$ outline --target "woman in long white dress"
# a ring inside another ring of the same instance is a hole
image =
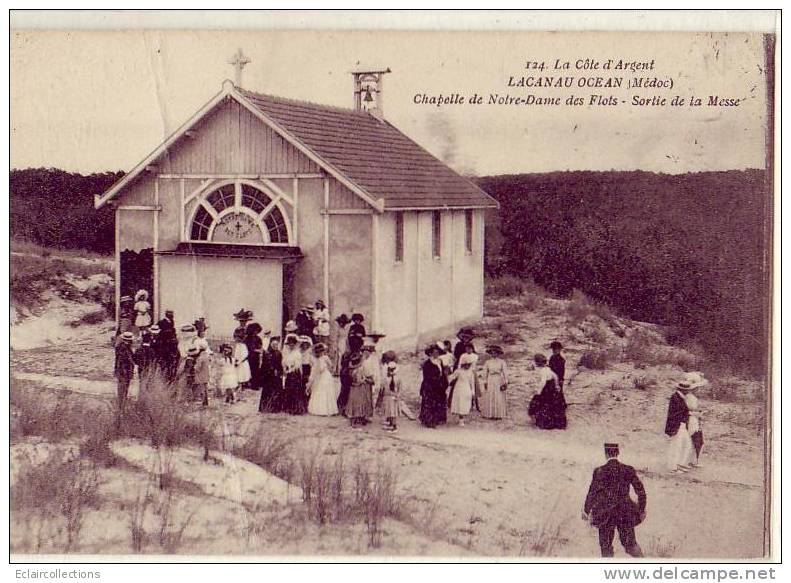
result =
[[[312,415],[325,416],[337,415],[339,411],[337,406],[338,388],[332,373],[332,364],[326,353],[325,344],[318,343],[314,348],[314,358],[311,369],[311,374],[308,386],[308,390],[310,397],[308,404],[308,413]]]
[[[508,381],[506,364],[502,357],[503,352],[500,346],[491,346],[486,350],[490,357],[484,365],[484,389],[481,401],[481,413],[484,418],[499,420],[506,417],[506,392]]]
[[[251,379],[251,375],[249,363],[249,353],[247,347],[244,342],[244,337],[243,333],[234,332],[234,341],[233,356],[237,374],[237,378],[240,388],[246,389]]]
[[[450,375],[449,382],[455,381],[450,407],[451,414],[458,415],[458,426],[464,426],[464,418],[470,414],[471,410],[475,387],[474,369],[472,368],[476,361],[475,355],[469,354],[464,354],[460,357],[459,364],[459,368]]]

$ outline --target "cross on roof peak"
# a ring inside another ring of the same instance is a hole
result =
[[[227,62],[235,68],[235,84],[237,87],[241,87],[242,75],[242,71],[245,65],[249,64],[251,61],[243,52],[240,47],[235,54],[230,58],[232,59]]]

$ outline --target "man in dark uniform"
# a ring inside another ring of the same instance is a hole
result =
[[[595,469],[584,506],[583,519],[589,520],[592,525],[598,528],[601,557],[610,557],[614,556],[613,543],[616,527],[622,545],[628,554],[634,557],[643,557],[642,551],[636,540],[634,528],[644,520],[647,500],[645,490],[633,467],[620,463],[617,459],[619,452],[618,444],[607,442],[604,446],[607,463]],[[638,498],[638,503],[634,502],[629,495],[630,487],[633,488]]]

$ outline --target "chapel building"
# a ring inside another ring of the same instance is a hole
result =
[[[303,306],[324,298],[334,319],[338,314],[364,313],[367,327],[387,334],[382,344],[388,347],[410,347],[483,316],[484,210],[498,207],[494,198],[438,160],[382,117],[382,70],[354,71],[354,110],[309,103],[251,92],[225,80],[221,91],[125,176],[94,201],[96,209],[110,204],[115,210],[116,301],[141,289],[150,290],[155,321],[171,308],[178,324],[205,317],[210,337],[228,338],[236,325],[231,315],[243,307],[254,311],[256,321],[279,335],[284,321]]]

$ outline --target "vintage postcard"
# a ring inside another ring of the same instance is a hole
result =
[[[705,26],[706,14],[691,13],[684,27],[564,27],[576,13],[553,13],[554,25],[524,27],[530,13],[503,13],[499,25],[453,27],[455,13],[436,14],[438,27],[408,26],[405,14],[392,13],[393,26],[335,26],[298,12],[236,14],[242,25],[217,30],[189,22],[159,27],[143,13],[125,15],[111,28],[60,26],[51,13],[19,14],[10,33],[10,550],[13,562],[62,561],[420,561],[767,561],[779,557],[778,460],[773,442],[772,323],[776,167],[775,101],[778,17],[774,12],[752,14],[763,26]]]

